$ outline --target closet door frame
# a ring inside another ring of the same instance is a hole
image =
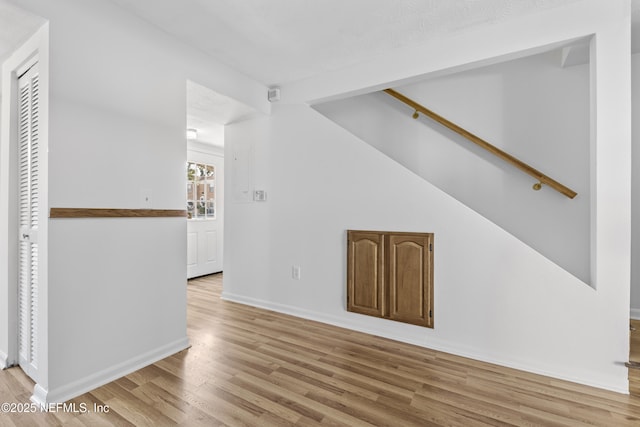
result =
[[[49,33],[48,24],[45,24],[7,58],[2,65],[2,100],[0,134],[0,294],[0,368],[5,368],[19,364],[18,309],[18,249],[19,245],[18,190],[19,181],[18,88],[18,77],[33,64],[37,62],[39,69],[40,104],[39,113],[39,199],[36,213],[38,220],[38,267],[34,273],[37,277],[38,285],[38,310],[36,322],[38,338],[34,352],[39,367],[32,377],[36,383],[31,401],[42,401],[46,393],[48,381],[48,347],[49,343],[48,318],[48,280],[49,200],[48,196],[49,158]]]
[[[18,183],[18,225],[18,289],[17,293],[18,363],[25,373],[33,379],[37,379],[38,363],[37,345],[39,333],[38,322],[39,306],[38,302],[39,292],[38,285],[39,281],[38,254],[39,250],[38,235],[38,225],[41,219],[38,211],[39,205],[39,165],[41,157],[39,139],[39,114],[40,104],[39,69],[37,61],[30,61],[24,70],[18,71],[18,157],[17,161]]]

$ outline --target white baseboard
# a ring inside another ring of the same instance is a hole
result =
[[[30,400],[37,405],[43,411],[47,404],[53,402],[47,401],[48,394],[47,391],[38,384],[37,383],[34,387],[33,395],[31,396]]]
[[[0,352],[0,370],[3,370],[8,368],[8,355],[5,353],[1,351]]]
[[[630,318],[634,320],[640,320],[640,308],[631,308],[630,313]]]
[[[184,337],[176,341],[138,356],[77,381],[57,388],[46,390],[38,384],[35,385],[31,401],[41,407],[45,407],[52,403],[62,403],[122,377],[185,349],[190,346],[188,338]]]
[[[591,372],[582,372],[576,375],[568,375],[554,367],[540,365],[536,366],[520,361],[496,358],[493,354],[486,354],[473,348],[466,347],[453,343],[431,337],[418,339],[414,336],[404,335],[397,330],[384,330],[360,323],[356,319],[367,316],[353,314],[353,319],[350,317],[334,316],[318,312],[230,293],[222,291],[221,299],[252,306],[340,327],[418,346],[480,361],[554,378],[612,391],[623,394],[628,394],[628,382],[625,375],[625,380],[616,382],[596,376]]]

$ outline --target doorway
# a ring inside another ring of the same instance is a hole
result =
[[[191,278],[223,271],[224,257],[224,189],[225,167],[224,163],[225,147],[225,132],[229,125],[258,114],[255,109],[193,81],[187,80],[186,85],[187,128],[186,199],[186,208],[190,217],[187,221],[187,277]]]
[[[224,194],[224,159],[222,155],[217,155],[213,151],[205,152],[206,147],[199,150],[193,144],[189,144],[186,169],[187,177],[187,188],[186,192],[187,206],[187,274],[188,279],[220,272],[223,270]]]

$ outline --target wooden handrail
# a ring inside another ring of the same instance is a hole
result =
[[[415,110],[413,118],[418,118],[418,113],[421,113],[460,135],[498,157],[507,162],[538,180],[533,186],[534,190],[539,190],[543,184],[547,185],[571,199],[575,197],[577,193],[564,185],[551,178],[520,160],[468,131],[425,107],[400,93],[392,89],[386,89],[383,91],[406,104]]]

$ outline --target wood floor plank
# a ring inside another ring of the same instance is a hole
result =
[[[263,414],[259,417],[266,420],[265,413],[273,414],[273,418],[269,418],[269,422],[279,422],[287,424],[289,423],[294,424],[300,421],[304,417],[299,413],[294,411],[272,400],[252,391],[245,386],[230,382],[223,382],[220,387],[227,392],[247,401],[263,409]]]
[[[299,400],[293,400],[288,398],[289,394],[285,388],[285,392],[279,389],[278,384],[273,385],[271,382],[261,383],[254,382],[251,377],[245,378],[242,376],[238,376],[229,382],[237,385],[278,405],[287,411],[298,414],[303,419],[313,420],[320,423],[324,417],[323,413],[307,406]]]
[[[109,412],[14,414],[0,416],[0,426],[208,426],[453,426],[457,427],[490,426],[640,426],[640,397],[619,394],[486,363],[235,303],[221,300],[222,274],[193,279],[187,285],[188,313],[188,332],[192,347],[74,399],[70,403],[109,408]],[[34,384],[18,367],[0,372],[0,401],[28,403]],[[631,343],[640,342],[640,334],[631,336]]]

